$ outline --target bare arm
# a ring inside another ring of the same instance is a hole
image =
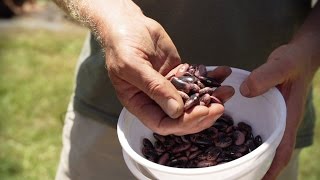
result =
[[[312,63],[312,65],[310,65],[316,69],[319,67],[320,63],[320,2],[317,2],[314,7],[311,13],[306,20],[302,26],[299,30],[295,35],[290,43],[296,45],[300,47],[310,55],[310,63]]]
[[[142,15],[140,8],[134,3],[130,0],[52,0],[73,18],[77,21],[86,26],[90,28],[90,30],[94,33],[96,37],[102,45],[106,45],[104,41],[107,39],[107,32],[111,29],[110,26],[114,23],[118,21],[117,19],[125,16],[131,16]]]

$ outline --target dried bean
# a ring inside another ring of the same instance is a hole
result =
[[[142,142],[142,153],[146,159],[159,164],[173,167],[184,168],[195,168],[211,166],[228,162],[241,157],[252,151],[262,144],[262,139],[260,135],[254,136],[252,133],[252,128],[248,123],[240,122],[236,127],[231,116],[223,115],[210,127],[198,133],[180,136],[173,135],[163,136],[156,133],[152,133],[155,139],[154,145],[149,139],[144,138]]]
[[[198,168],[207,167],[216,165],[218,163],[215,161],[207,160],[203,160],[199,162],[198,161],[197,166]]]
[[[197,155],[199,155],[203,152],[200,150],[198,150],[194,152],[189,155],[188,157],[190,160],[195,158],[199,156]]]
[[[185,102],[184,109],[187,110],[192,107],[199,104],[200,103],[199,94],[200,93],[196,93],[192,95],[191,95],[189,99]]]
[[[254,138],[254,142],[256,146],[260,146],[262,143],[262,139],[260,135],[258,135]]]
[[[170,155],[167,151],[166,153],[162,154],[159,159],[157,163],[162,165],[166,165],[169,161]]]
[[[171,82],[175,87],[176,89],[184,92],[188,94],[190,91],[192,87],[191,87],[192,85],[177,78],[177,77],[173,77],[171,78]]]
[[[198,80],[195,76],[191,75],[187,76],[188,75],[184,75],[177,78],[187,83],[194,83]]]
[[[166,138],[166,137],[156,133],[153,133],[154,138],[163,143],[165,142]]]
[[[182,65],[178,70],[175,75],[177,77],[179,77],[185,74],[186,71],[187,73],[189,66],[190,65],[186,63]]]
[[[207,94],[203,94],[200,98],[200,102],[203,102],[205,106],[208,106],[210,104],[211,100],[210,95],[206,93]]]
[[[232,139],[233,138],[227,137],[219,139],[218,138],[215,142],[215,144],[217,147],[224,148],[229,147],[232,143],[233,142]]]
[[[200,95],[207,94],[211,95],[215,89],[210,87],[205,87],[201,89],[200,88],[199,93]]]
[[[191,143],[184,143],[180,144],[176,144],[171,150],[171,152],[175,154],[175,153],[179,153],[188,149],[191,147]]]
[[[143,146],[147,148],[153,149],[154,147],[152,143],[149,139],[145,138],[143,140]]]
[[[235,131],[234,131],[232,135],[234,139],[235,143],[235,145],[242,145],[245,141],[245,136],[241,131],[237,130]]]
[[[159,141],[156,141],[154,145],[154,149],[159,153],[162,153],[166,151],[166,149],[163,144]]]
[[[190,98],[188,94],[182,91],[178,91],[180,90],[177,91],[179,95],[180,95],[184,102],[185,102]]]
[[[238,128],[241,130],[243,130],[247,132],[247,133],[251,133],[252,129],[250,125],[249,125],[244,122],[239,122],[238,124]]]
[[[183,64],[178,70],[175,75],[169,77],[171,82],[179,92],[179,93],[183,100],[185,104],[185,111],[192,107],[197,105],[201,105],[208,106],[212,103],[218,103],[222,104],[221,100],[211,95],[215,89],[214,87],[219,87],[220,83],[213,78],[207,77],[207,73],[206,66],[202,65],[195,65]],[[201,97],[201,95],[208,93],[211,97],[210,98],[206,95],[203,100],[198,101],[198,99],[191,98],[194,94],[199,93]]]

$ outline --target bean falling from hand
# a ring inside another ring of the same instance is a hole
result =
[[[180,168],[199,168],[217,165],[237,159],[249,153],[262,144],[262,139],[260,135],[254,136],[250,125],[244,122],[239,122],[236,126],[231,116],[224,114],[210,127],[198,133],[180,136],[172,135],[163,136],[156,133],[152,133],[155,139],[154,145],[149,139],[144,138],[142,144],[142,153],[148,160],[162,165]]]

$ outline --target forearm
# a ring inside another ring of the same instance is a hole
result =
[[[130,0],[52,0],[68,14],[77,21],[86,26],[90,28],[90,29],[97,37],[101,41],[107,38],[110,27],[114,23],[118,21],[118,19],[124,16],[134,16],[137,14],[142,14],[141,9]],[[103,42],[100,43],[104,44]]]
[[[320,65],[320,2],[318,2],[314,7],[311,13],[305,21],[301,27],[295,35],[290,43],[294,44],[302,48],[303,48],[304,51],[308,53],[310,57],[309,57],[311,65],[310,66],[314,68],[313,71],[316,71]]]

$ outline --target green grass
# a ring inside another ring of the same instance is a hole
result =
[[[64,116],[68,102],[72,93],[75,63],[83,42],[85,34],[84,30],[65,32],[55,32],[36,30],[21,31],[15,30],[13,31],[5,31],[0,33],[0,143],[0,179],[39,179],[43,180],[48,179],[53,179],[58,161],[61,147],[61,134]]]
[[[54,179],[55,173],[59,158],[61,147],[61,134],[63,123],[63,119],[70,96],[72,92],[75,65],[85,36],[86,30],[74,30],[67,32],[55,32],[39,30],[13,30],[0,32],[0,146],[0,179],[9,180],[35,179],[39,180]],[[320,175],[319,167],[320,149],[319,138],[320,140],[320,122],[317,120],[316,136],[314,145],[302,152],[301,160],[300,175],[300,180],[316,180]],[[318,72],[315,78],[315,103],[318,108],[320,105],[320,72]],[[320,117],[319,107],[316,114]]]
[[[319,172],[320,166],[320,120],[320,89],[320,71],[318,71],[314,79],[314,103],[316,108],[316,112],[317,118],[315,132],[314,142],[313,146],[306,148],[302,152],[300,160],[300,171],[299,178],[302,180],[318,180],[320,176],[320,170]]]

